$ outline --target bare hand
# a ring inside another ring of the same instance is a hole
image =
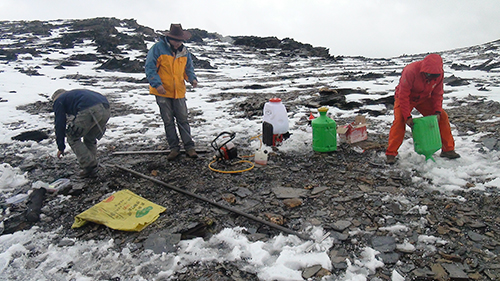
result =
[[[57,158],[59,159],[63,158],[61,157],[64,156],[64,151],[58,151],[57,154]]]
[[[197,80],[193,80],[191,83],[191,84],[193,87],[193,88],[197,87],[198,83],[198,81]]]
[[[164,85],[161,85],[156,88],[157,92],[161,95],[166,95],[166,91],[163,86]]]
[[[411,128],[413,128],[414,123],[412,118],[408,118],[410,119],[407,119],[406,124]]]
[[[438,113],[436,114],[437,118],[438,123],[439,122],[441,117],[441,113]]]

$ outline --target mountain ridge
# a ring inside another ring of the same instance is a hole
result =
[[[72,48],[75,43],[87,39],[91,39],[97,47],[97,52],[103,55],[120,55],[122,51],[117,47],[121,45],[128,45],[129,50],[136,50],[147,53],[147,43],[155,42],[163,31],[156,31],[149,27],[138,24],[136,19],[119,19],[112,17],[95,17],[97,18],[81,19],[49,20],[43,21],[39,20],[27,21],[0,21],[0,28],[3,38],[9,38],[9,34],[26,34],[30,33],[35,36],[50,36],[52,30],[59,28],[67,28],[73,32],[63,35],[60,39],[55,39],[62,49]],[[186,29],[191,32],[192,36],[186,43],[198,43],[202,44],[204,39],[226,40],[232,44],[261,49],[273,48],[283,50],[282,56],[310,56],[321,57],[326,59],[337,60],[347,57],[382,60],[391,58],[371,58],[360,56],[329,55],[329,48],[312,46],[311,44],[298,42],[291,38],[280,39],[273,36],[264,37],[252,36],[223,36],[215,32],[210,32],[197,28]],[[480,51],[497,50],[500,45],[500,39],[472,46],[441,51],[435,53],[450,53],[476,50]],[[29,53],[36,55],[36,50],[24,48],[17,43],[5,49],[0,50],[0,60],[15,60],[17,54]],[[123,70],[127,72],[140,72],[139,65],[133,62],[120,62],[126,66]],[[428,53],[406,54],[392,58],[405,57],[420,57]],[[202,68],[210,68],[206,61],[199,62],[195,60],[195,66]],[[120,33],[116,28],[129,28],[137,34]],[[494,64],[486,65],[485,69],[499,68],[498,61]],[[30,42],[28,37],[25,42]]]

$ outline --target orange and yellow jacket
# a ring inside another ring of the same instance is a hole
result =
[[[160,41],[154,44],[152,48],[148,52],[145,65],[145,71],[150,87],[150,94],[177,99],[185,97],[186,89],[185,81],[191,82],[198,79],[195,74],[191,55],[184,45],[174,54],[166,38],[162,37]],[[156,89],[162,84],[166,91],[166,95],[160,95]]]
[[[431,103],[435,112],[442,112],[443,90],[443,77],[444,79],[443,62],[441,56],[435,54],[431,54],[426,56],[423,60],[414,62],[406,66],[403,70],[398,86],[396,87],[395,98],[399,100],[400,108],[405,120],[411,116],[411,110],[417,105],[425,102],[427,103]],[[426,77],[424,73],[440,74],[439,78],[430,79]]]

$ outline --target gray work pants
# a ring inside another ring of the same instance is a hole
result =
[[[97,156],[97,140],[101,139],[104,134],[107,123],[110,117],[110,111],[108,105],[99,104],[80,111],[72,122],[67,131],[67,141],[76,156],[81,168],[85,169],[93,167],[98,164],[96,154]]]
[[[161,116],[164,123],[165,131],[170,150],[180,150],[180,144],[176,129],[176,122],[183,143],[186,150],[194,148],[195,144],[191,136],[190,127],[188,121],[188,110],[185,98],[179,99],[175,99],[156,96],[156,101],[159,107]]]

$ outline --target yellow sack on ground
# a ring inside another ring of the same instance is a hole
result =
[[[155,204],[139,196],[128,190],[122,190],[115,193],[103,201],[95,205],[89,209],[76,216],[72,228],[77,228],[82,226],[88,222],[92,222],[105,225],[113,229],[128,231],[140,231],[153,222],[160,216],[158,215],[166,210],[164,207]]]

